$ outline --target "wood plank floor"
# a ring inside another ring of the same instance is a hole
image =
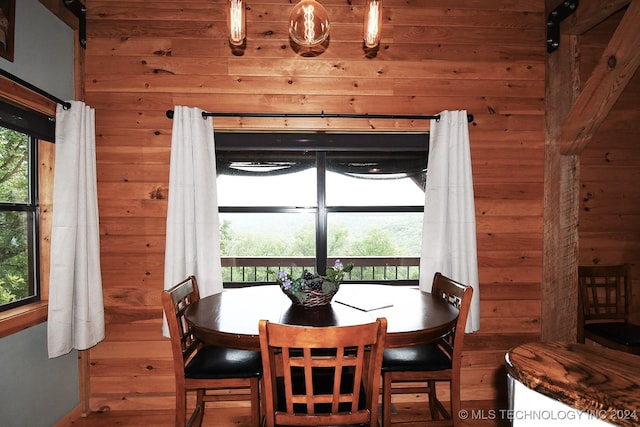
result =
[[[116,426],[139,427],[173,427],[174,412],[170,410],[149,410],[147,411],[115,411],[95,413],[72,422],[71,427],[111,427]],[[472,427],[505,427],[510,426],[506,404],[498,404],[494,401],[473,401],[471,402],[463,402],[462,408],[470,415],[462,425]],[[206,427],[223,427],[227,426],[240,427],[250,427],[248,407],[208,407],[203,424]],[[394,404],[393,426],[412,427],[424,427],[424,420],[429,418],[428,404],[420,402]]]

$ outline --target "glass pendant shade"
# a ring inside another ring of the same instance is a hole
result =
[[[364,43],[367,48],[374,48],[379,44],[381,35],[382,15],[382,4],[381,0],[368,0],[365,8],[364,19]]]
[[[245,11],[245,0],[228,0],[228,16],[229,38],[230,45],[239,46],[243,44],[246,36]]]
[[[329,36],[329,24],[328,13],[322,5],[314,0],[301,0],[293,9],[290,16],[289,33],[291,40],[299,46],[308,47],[318,46],[327,40]]]

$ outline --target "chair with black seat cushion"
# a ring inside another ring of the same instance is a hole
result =
[[[408,394],[423,393],[428,395],[431,419],[424,422],[424,426],[460,426],[459,413],[461,408],[460,397],[460,377],[462,348],[469,309],[473,291],[471,287],[457,282],[444,276],[439,272],[434,275],[432,293],[458,309],[459,313],[455,324],[448,334],[442,337],[438,341],[419,344],[408,347],[385,349],[382,366],[382,411],[383,427],[391,426],[391,394]],[[450,410],[446,409],[436,395],[436,382],[448,382],[450,387]],[[393,384],[415,382],[413,386],[394,387]]]
[[[260,426],[260,412],[259,381],[262,374],[262,364],[259,352],[233,349],[211,345],[205,346],[194,335],[190,326],[184,317],[184,313],[189,305],[199,300],[199,292],[196,277],[190,276],[171,288],[162,292],[162,301],[171,340],[176,384],[176,412],[175,425],[179,427],[196,425],[201,426],[205,410],[205,402],[225,400],[249,400],[251,405],[251,426]],[[187,422],[187,392],[196,391],[196,403],[194,409]],[[236,393],[224,393],[230,389],[234,389]]]
[[[380,370],[386,334],[386,318],[379,318],[375,322],[361,325],[338,327],[314,327],[283,325],[262,320],[258,323],[264,374],[263,379],[264,410],[267,427],[282,426],[377,426],[378,402],[380,382]]]
[[[635,354],[640,354],[640,325],[629,322],[632,289],[631,268],[629,263],[605,266],[578,266],[579,287],[578,334],[578,341],[584,343],[586,338],[603,346],[610,348]]]

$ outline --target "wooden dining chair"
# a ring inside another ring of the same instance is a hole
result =
[[[432,293],[457,309],[459,313],[455,324],[448,334],[442,337],[436,342],[423,343],[408,347],[385,349],[382,366],[382,411],[383,427],[389,427],[391,423],[391,402],[392,394],[408,394],[423,393],[428,395],[431,420],[420,425],[431,426],[459,426],[461,421],[458,415],[461,409],[460,392],[461,355],[467,320],[473,289],[469,286],[457,282],[444,276],[439,272],[434,275]],[[436,395],[436,382],[448,382],[450,387],[450,410],[446,409]],[[393,384],[415,382],[413,386],[394,387]]]
[[[380,379],[380,370],[386,335],[387,320],[379,317],[375,322],[353,326],[333,327],[317,327],[295,326],[271,323],[266,320],[259,321],[259,331],[263,368],[263,400],[266,426],[377,426]]]
[[[577,341],[583,343],[588,339],[606,347],[635,354],[640,354],[640,325],[629,322],[632,289],[631,268],[629,263],[616,265],[604,266],[578,266],[579,296],[578,325]]]
[[[233,349],[211,345],[205,346],[194,335],[184,316],[187,307],[199,300],[199,292],[196,277],[190,276],[170,289],[162,292],[162,301],[170,335],[174,366],[176,389],[176,410],[175,423],[176,427],[189,426],[200,426],[205,412],[205,402],[228,400],[249,400],[251,405],[251,426],[259,426],[260,415],[259,381],[262,374],[262,364],[259,352]],[[186,422],[187,392],[196,391],[196,405]],[[224,393],[230,389],[236,390],[238,393]]]

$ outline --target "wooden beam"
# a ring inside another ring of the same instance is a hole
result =
[[[640,30],[640,0],[633,0],[629,6],[596,67],[570,111],[562,128],[561,137],[561,154],[580,154],[592,138],[594,134],[602,123],[640,65]]]
[[[579,50],[578,37],[573,34],[562,38],[559,49],[547,56],[545,98],[545,148],[544,181],[543,242],[543,265],[541,289],[541,340],[558,340],[574,342],[576,339],[578,290],[577,283],[578,230],[577,226],[579,183],[579,156],[565,156],[560,153],[560,130],[566,116],[578,94],[580,86],[578,67]]]
[[[583,34],[602,22],[615,13],[627,6],[631,0],[610,0],[606,1],[598,0],[581,0],[572,19],[567,20],[566,24],[564,23],[561,29],[564,34],[579,35]]]

